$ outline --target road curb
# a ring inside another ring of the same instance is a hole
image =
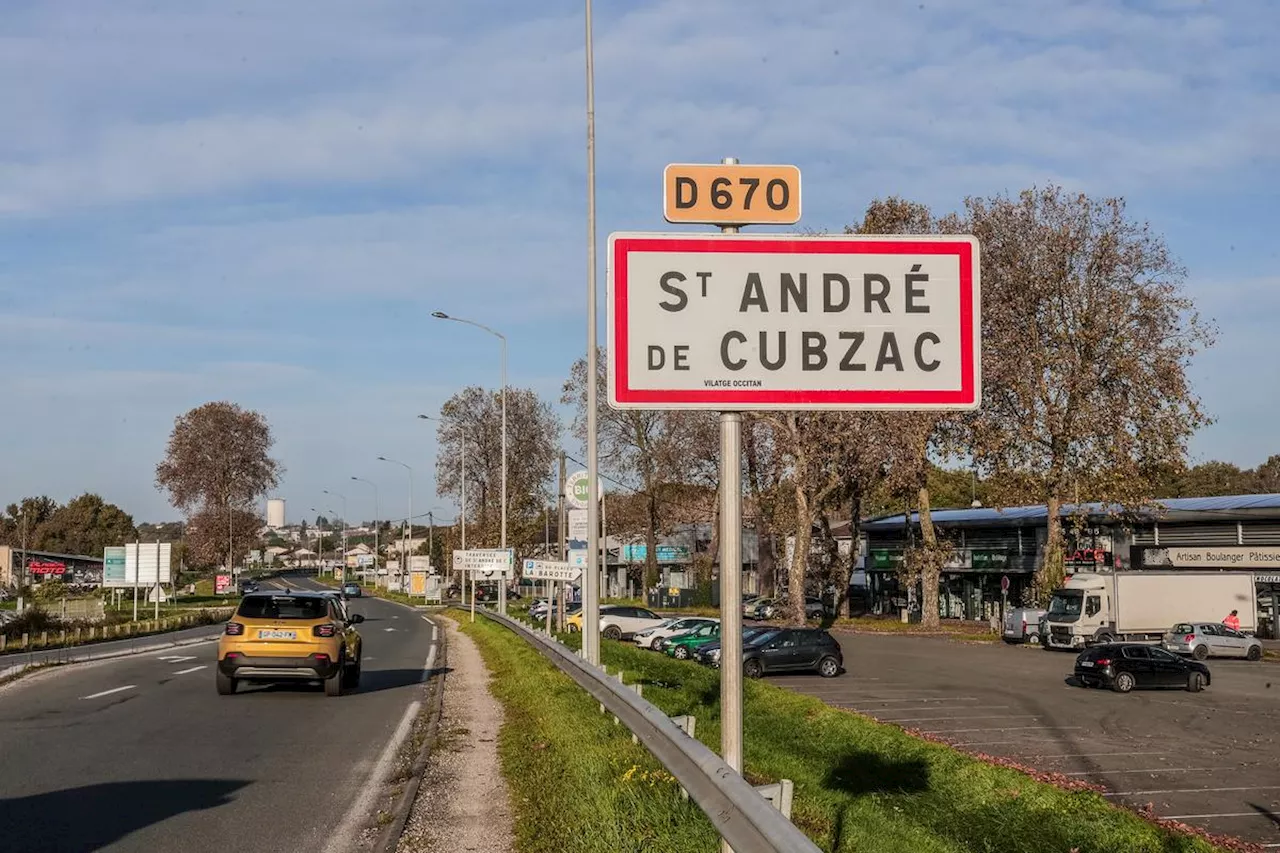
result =
[[[63,660],[41,661],[16,664],[4,669],[0,669],[0,682],[10,683],[28,671],[53,666],[63,666],[116,659],[149,652],[181,647],[203,643],[215,639],[219,636],[215,633],[208,636],[153,644],[114,652],[108,652],[98,655],[78,656]]]
[[[428,720],[424,739],[412,766],[411,776],[392,814],[392,820],[380,837],[375,849],[381,853],[395,853],[402,837],[413,808],[429,760],[438,739],[438,733],[442,710],[448,656],[447,629],[434,621],[438,632],[437,645],[436,674],[428,683],[433,685],[428,710]]]

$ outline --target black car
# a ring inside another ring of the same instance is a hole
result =
[[[694,651],[693,659],[699,663],[715,667],[719,666],[721,643],[718,638],[697,647]],[[766,633],[771,633],[778,630],[771,626],[751,626],[743,625],[742,630],[742,636],[744,647],[756,637]]]
[[[242,579],[239,586],[240,594],[245,595],[259,591],[259,584],[254,579]]]
[[[1185,659],[1159,647],[1137,643],[1110,643],[1089,648],[1077,657],[1074,670],[1075,679],[1084,687],[1099,686],[1126,693],[1135,688],[1180,688],[1196,693],[1211,683],[1209,668],[1198,661]]]
[[[765,674],[787,672],[816,671],[824,677],[834,677],[843,671],[843,658],[841,646],[826,630],[813,628],[794,628],[762,633],[743,646],[743,672],[747,677],[758,678]]]

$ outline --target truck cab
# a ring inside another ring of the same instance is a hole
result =
[[[1042,638],[1046,648],[1067,649],[1081,649],[1092,642],[1108,642],[1112,639],[1111,592],[1111,576],[1092,574],[1077,574],[1066,579],[1062,587],[1053,592],[1046,614],[1047,637]]]

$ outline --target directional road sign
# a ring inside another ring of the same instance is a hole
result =
[[[581,569],[573,567],[567,562],[526,559],[523,563],[523,576],[527,579],[561,581],[575,581],[581,576]]]
[[[613,408],[739,410],[974,409],[980,401],[980,300],[979,245],[973,236],[871,236],[713,235],[616,233],[610,236],[608,259],[608,402]]]

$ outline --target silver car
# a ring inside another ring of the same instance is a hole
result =
[[[1211,623],[1179,623],[1163,636],[1162,647],[1177,654],[1189,655],[1197,660],[1203,660],[1210,656],[1221,657],[1240,657],[1255,661],[1261,659],[1263,652],[1262,644],[1257,638],[1232,629],[1223,624]]]

